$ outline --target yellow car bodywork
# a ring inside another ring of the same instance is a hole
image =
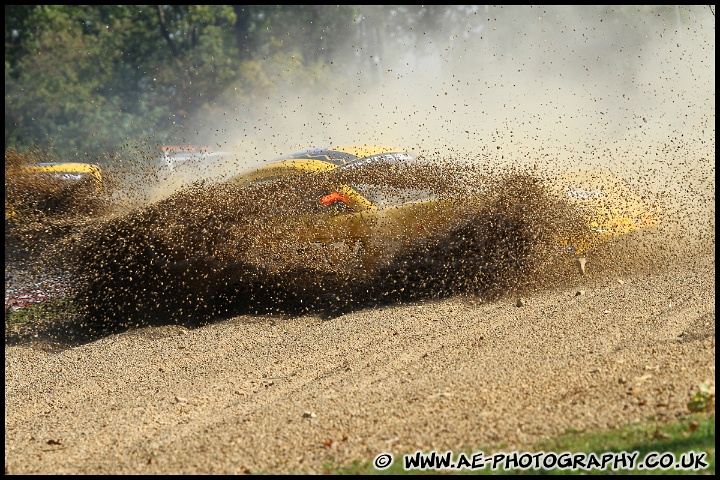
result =
[[[577,171],[563,174],[554,181],[556,193],[579,211],[584,217],[587,227],[586,231],[579,234],[568,240],[568,245],[572,246],[579,255],[592,250],[616,237],[628,234],[636,230],[657,227],[662,213],[660,208],[643,198],[630,187],[624,180],[613,174],[594,171]]]
[[[304,262],[303,255],[332,263],[348,261],[353,262],[360,257],[365,259],[372,258],[366,254],[372,251],[372,242],[377,226],[377,205],[347,185],[339,185],[336,190],[346,196],[347,207],[342,211],[330,206],[321,213],[295,216],[291,218],[279,217],[265,226],[267,233],[254,236],[260,241],[248,249],[254,256],[254,263],[262,262],[263,257],[270,264],[273,258],[277,259],[278,251],[296,253],[300,250],[304,250],[295,261]],[[370,145],[366,146],[342,146],[307,150],[276,159],[270,163],[243,173],[231,179],[227,183],[239,186],[247,186],[266,182],[290,175],[321,173],[367,161],[387,160],[402,161],[412,158],[409,154],[401,150],[385,146]],[[319,199],[331,191],[323,191],[306,199],[320,206]],[[293,260],[283,257],[281,264]]]
[[[5,219],[12,221],[20,221],[24,215],[28,214],[38,206],[32,206],[44,196],[59,195],[85,195],[98,199],[102,196],[104,190],[102,172],[99,166],[91,164],[78,162],[47,162],[49,163],[25,164],[6,166],[5,175],[6,196],[5,203]],[[44,214],[55,213],[49,208],[42,208]]]
[[[351,165],[359,165],[363,162],[368,162],[398,156],[397,161],[411,158],[409,154],[401,150],[385,146],[369,145],[367,146],[340,146],[329,148],[319,148],[306,150],[275,159],[269,163],[241,174],[233,178],[231,182],[238,184],[247,184],[293,174],[304,173],[317,173]]]
[[[254,263],[265,259],[268,266],[275,260],[288,261],[280,252],[301,253],[296,261],[311,263],[304,255],[324,258],[329,263],[350,263],[366,269],[373,269],[381,257],[411,244],[419,238],[441,232],[447,225],[449,213],[470,205],[475,199],[431,198],[410,200],[391,205],[382,205],[365,195],[361,189],[347,185],[338,185],[334,191],[315,192],[307,201],[318,203],[331,194],[327,208],[319,213],[274,219],[266,225],[267,233],[256,237],[258,242],[248,249],[255,254]],[[557,194],[582,211],[588,226],[571,237],[557,238],[558,242],[579,256],[616,236],[656,224],[657,218],[641,198],[633,193],[615,176],[589,172],[577,172],[561,176],[557,181]],[[406,151],[386,146],[364,146],[306,150],[280,159],[242,174],[229,181],[238,185],[253,185],[289,175],[324,172],[385,159],[400,163],[413,158]]]
[[[81,176],[86,175],[92,178],[96,192],[101,194],[103,187],[102,175],[100,167],[92,164],[76,162],[53,162],[49,163],[42,163],[38,164],[21,166],[16,169],[6,172],[11,175],[26,175],[49,174],[73,176]]]

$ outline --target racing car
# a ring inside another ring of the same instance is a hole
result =
[[[420,165],[415,157],[403,149],[371,145],[308,149],[282,157],[232,178],[228,184],[250,188],[268,188],[268,183],[277,182],[278,195],[286,201],[283,207],[254,227],[260,229],[248,249],[255,263],[261,262],[267,267],[292,261],[307,265],[317,264],[319,258],[327,265],[351,265],[371,271],[396,252],[404,251],[428,238],[442,234],[453,226],[453,219],[462,219],[486,205],[492,196],[482,184],[459,186],[463,182],[437,175],[447,188],[434,188],[429,174],[418,174],[409,167]],[[575,172],[562,175],[549,190],[561,204],[574,210],[582,220],[580,228],[556,233],[555,243],[575,257],[581,274],[585,274],[585,260],[587,253],[619,236],[657,225],[658,212],[617,176],[599,172]],[[413,172],[416,176],[412,182],[404,178]],[[314,176],[318,181],[307,181]]]
[[[98,165],[79,162],[50,162],[32,163],[9,160],[6,154],[5,183],[6,192],[5,199],[5,221],[18,222],[29,217],[69,215],[92,213],[101,206],[104,189],[102,171]],[[17,154],[10,156],[19,158]]]
[[[309,149],[283,156],[220,181],[195,183],[146,206],[88,226],[61,246],[67,254],[70,276],[77,279],[77,301],[98,318],[115,317],[123,322],[130,318],[226,311],[234,305],[259,305],[268,300],[273,309],[302,302],[301,309],[331,303],[385,300],[391,296],[488,292],[534,278],[548,265],[564,277],[573,257],[582,258],[599,246],[655,224],[658,220],[644,200],[613,176],[576,172],[546,183],[525,174],[494,175],[481,168],[464,170],[451,163],[436,162],[391,146],[362,145]],[[568,210],[572,222],[563,224],[563,211]],[[561,254],[567,261],[555,261]]]

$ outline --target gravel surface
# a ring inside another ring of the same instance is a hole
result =
[[[421,49],[409,43],[396,67],[388,50],[375,82],[357,82],[359,72],[338,78],[336,91],[280,88],[277,95],[261,95],[232,115],[247,125],[234,129],[216,114],[238,95],[213,101],[209,113],[180,122],[218,146],[237,144],[243,158],[219,165],[224,174],[261,165],[264,159],[326,141],[390,142],[412,147],[415,156],[466,170],[431,169],[453,189],[461,173],[535,172],[540,175],[586,169],[617,174],[643,195],[668,207],[660,234],[630,240],[628,249],[588,258],[588,273],[556,281],[546,275],[531,276],[530,288],[513,294],[513,271],[494,269],[488,282],[503,294],[499,298],[403,296],[404,302],[372,307],[352,296],[357,307],[320,314],[292,314],[260,295],[252,299],[277,315],[238,315],[199,321],[197,311],[212,294],[251,310],[241,295],[222,296],[231,274],[246,275],[247,270],[216,267],[237,259],[233,250],[256,252],[250,239],[263,240],[262,219],[295,205],[287,192],[306,193],[299,180],[278,195],[272,186],[201,198],[178,196],[175,190],[197,176],[176,171],[169,177],[146,171],[143,150],[151,143],[137,137],[139,163],[125,161],[106,177],[118,208],[88,231],[57,221],[20,231],[18,245],[9,244],[6,221],[6,297],[19,287],[35,293],[58,280],[38,259],[40,278],[25,275],[33,255],[15,257],[19,248],[59,247],[54,238],[67,235],[66,251],[77,250],[92,288],[73,297],[99,318],[106,316],[123,327],[104,334],[73,320],[76,310],[61,308],[55,318],[5,326],[5,472],[12,474],[146,474],[319,473],[388,452],[530,449],[537,442],[571,431],[610,428],[653,417],[661,423],[689,414],[687,403],[702,383],[715,377],[715,7],[667,7],[656,19],[647,6],[597,9],[505,8],[477,10],[478,27],[462,36],[434,36],[429,24]],[[404,276],[374,275],[365,292],[386,284],[434,295],[445,280],[477,281],[448,264],[467,265],[463,243],[439,241],[430,256],[448,276],[429,282],[422,268]],[[501,210],[490,209],[492,225],[517,224],[528,197],[537,208],[532,225],[557,227],[537,195],[499,196]],[[337,293],[322,279],[280,274],[252,280],[264,291],[292,284],[290,292]],[[514,258],[501,228],[490,229],[490,265]],[[169,305],[192,317],[188,322],[165,321]],[[143,315],[149,319],[146,327],[125,329]],[[36,198],[23,188],[15,192],[34,203]],[[202,166],[202,179],[219,173]],[[424,261],[424,254],[398,258]],[[422,185],[435,176],[418,175]]]
[[[5,344],[5,473],[68,474],[163,474],[323,472],[327,464],[347,465],[356,460],[371,460],[379,453],[475,448],[504,444],[504,450],[529,447],[535,442],[573,430],[613,427],[653,416],[665,422],[688,413],[686,404],[699,383],[715,377],[715,256],[713,251],[682,258],[667,267],[627,274],[590,274],[558,289],[484,303],[477,298],[455,297],[444,300],[364,309],[327,320],[317,317],[240,316],[189,329],[181,326],[148,327],[108,336],[54,352],[25,341]]]

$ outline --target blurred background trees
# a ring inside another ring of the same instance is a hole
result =
[[[150,144],[174,143],[185,134],[183,121],[201,113],[221,116],[228,104],[246,105],[256,97],[272,98],[273,92],[287,84],[317,92],[336,84],[340,75],[352,76],[354,84],[380,82],[390,66],[421,45],[427,55],[441,52],[452,38],[492,36],[488,6],[352,5],[327,6],[311,5],[81,5],[5,5],[5,148],[19,150],[41,147],[53,150],[66,158],[81,155],[96,157],[140,139]],[[440,42],[425,41],[431,32],[440,32]],[[504,12],[512,17],[512,6]]]
[[[211,109],[223,92],[231,92],[237,102],[249,101],[252,95],[271,94],[277,75],[296,77],[296,83],[319,82],[318,65],[329,65],[348,53],[339,51],[346,45],[356,44],[362,32],[360,8],[352,6],[168,5],[157,6],[103,5],[17,5],[5,7],[5,148],[22,149],[41,146],[51,148],[65,155],[78,154],[99,155],[132,139],[151,138],[161,143],[172,140],[176,119],[189,117],[203,109]]]

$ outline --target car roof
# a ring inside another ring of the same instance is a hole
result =
[[[336,166],[344,166],[361,160],[380,155],[387,155],[395,153],[407,153],[404,151],[395,147],[380,145],[351,145],[349,146],[341,146],[314,148],[304,150],[276,158],[270,163],[281,162],[287,160],[306,160],[321,161],[332,164]]]
[[[56,172],[95,173],[99,171],[100,167],[94,164],[77,162],[45,162],[41,163],[23,165],[19,171],[23,173],[49,173]]]
[[[6,171],[6,175],[33,176],[37,175],[58,174],[87,174],[93,177],[98,191],[102,189],[102,185],[103,181],[101,168],[97,165],[88,163],[76,162],[44,162],[32,164],[24,165],[20,167]]]
[[[366,162],[386,160],[391,161],[405,160],[412,157],[404,150],[389,146],[377,145],[352,145],[350,146],[341,146],[312,148],[296,152],[276,158],[264,165],[245,172],[235,177],[232,181],[247,182],[252,182],[262,179],[306,172],[322,172],[362,164]]]
[[[159,151],[170,153],[189,152],[193,152],[208,153],[213,151],[212,147],[208,146],[188,145],[161,145],[157,147]]]

